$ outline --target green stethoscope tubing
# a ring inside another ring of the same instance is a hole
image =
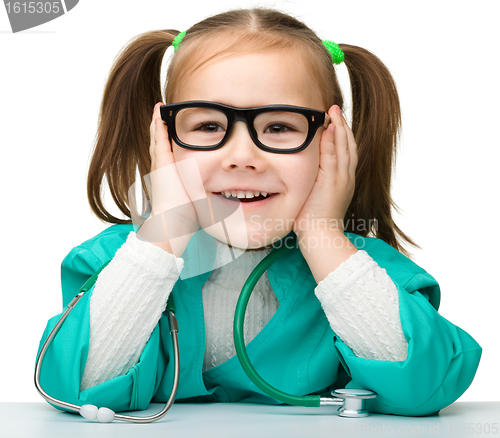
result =
[[[260,278],[274,262],[291,249],[283,244],[280,248],[276,248],[265,257],[250,274],[243,287],[236,306],[233,329],[234,342],[237,356],[243,369],[247,375],[256,386],[268,395],[284,403],[300,406],[311,407],[320,407],[320,395],[310,396],[296,396],[285,393],[275,388],[265,381],[257,372],[250,361],[245,347],[243,330],[244,326],[244,320],[248,302],[256,284]]]
[[[248,302],[257,282],[272,264],[286,253],[294,246],[288,247],[284,245],[271,251],[256,267],[249,276],[243,287],[238,300],[235,311],[233,330],[234,343],[237,356],[243,369],[252,382],[260,389],[268,395],[278,400],[288,404],[309,407],[320,407],[320,395],[310,396],[296,396],[285,393],[275,388],[265,381],[258,373],[253,366],[247,353],[244,341],[244,321]],[[81,291],[88,291],[95,282],[99,273],[110,262],[108,261],[82,286]],[[170,294],[167,304],[167,309],[171,312],[175,314],[175,302],[172,294]]]
[[[233,334],[236,353],[242,367],[245,372],[252,382],[260,389],[268,395],[284,403],[300,406],[311,407],[320,407],[320,395],[310,396],[295,396],[281,391],[275,388],[265,381],[258,373],[253,366],[247,353],[244,341],[244,321],[248,302],[257,282],[273,263],[289,251],[293,247],[288,247],[284,245],[271,251],[256,267],[249,276],[244,285],[241,292],[236,306],[233,327]],[[87,282],[81,289],[85,291],[89,290],[96,280],[99,273],[109,262],[108,260]],[[175,303],[173,294],[170,294],[167,304],[167,309],[175,315]]]

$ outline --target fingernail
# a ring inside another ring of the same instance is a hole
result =
[[[342,112],[340,108],[338,106],[337,108],[336,111],[337,109],[337,114],[342,115]]]

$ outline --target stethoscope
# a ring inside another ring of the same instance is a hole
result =
[[[271,252],[257,265],[244,284],[236,306],[233,329],[234,340],[237,356],[244,371],[256,386],[268,395],[286,404],[309,407],[330,406],[338,406],[337,412],[339,416],[353,418],[367,417],[369,413],[365,406],[366,400],[375,398],[377,394],[372,391],[364,389],[338,389],[331,392],[332,398],[317,395],[309,396],[296,396],[282,392],[268,384],[257,372],[252,365],[245,348],[243,332],[244,319],[248,302],[255,286],[259,279],[274,262],[293,247],[282,246]],[[175,304],[171,293],[166,308],[173,343],[174,355],[174,380],[171,394],[164,408],[155,415],[143,417],[116,414],[111,410],[104,407],[98,408],[93,405],[88,405],[79,406],[56,399],[47,394],[41,387],[39,378],[44,356],[51,343],[71,311],[84,294],[93,286],[99,274],[109,262],[108,261],[82,286],[78,294],[68,305],[67,309],[50,333],[43,345],[37,360],[35,370],[35,385],[38,391],[47,402],[67,410],[78,413],[88,420],[97,420],[101,422],[110,422],[114,420],[118,420],[136,423],[148,423],[156,421],[164,417],[173,404],[178,387],[180,365],[178,339],[178,326],[175,314]]]

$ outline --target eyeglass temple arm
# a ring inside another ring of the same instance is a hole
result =
[[[331,122],[331,118],[328,113],[325,113],[325,119],[323,127],[326,129]]]

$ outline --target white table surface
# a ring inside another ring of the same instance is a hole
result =
[[[383,437],[402,436],[500,437],[500,402],[457,402],[440,411],[439,415],[427,417],[409,417],[375,414],[359,419],[341,418],[336,415],[336,408],[326,406],[311,408],[283,405],[279,406],[235,403],[188,404],[180,403],[174,404],[165,417],[156,422],[147,424],[136,424],[117,421],[105,424],[90,422],[79,415],[60,411],[45,403],[0,403],[0,438],[44,438],[63,437],[67,438],[132,437],[156,438],[197,437],[239,438],[254,437],[294,437],[376,436]],[[163,405],[152,403],[147,410],[128,414],[143,416],[160,411]]]

